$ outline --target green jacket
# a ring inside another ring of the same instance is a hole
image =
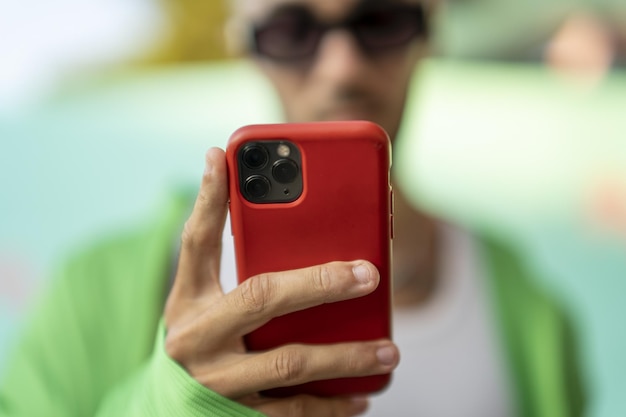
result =
[[[225,416],[253,417],[261,414],[226,399],[200,385],[166,355],[163,345],[164,332],[161,317],[171,272],[175,240],[189,207],[187,198],[177,198],[157,220],[139,231],[110,240],[81,254],[68,264],[46,293],[28,324],[17,350],[9,360],[7,372],[0,387],[0,416],[24,417],[147,416]],[[519,415],[531,417],[564,417],[580,415],[582,404],[569,330],[563,316],[551,300],[531,286],[529,278],[515,258],[501,246],[485,241],[485,256],[493,277],[491,286],[496,308],[500,313],[503,340],[507,348],[517,393]]]

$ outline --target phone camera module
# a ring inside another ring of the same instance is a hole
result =
[[[298,147],[284,138],[256,140],[247,142],[240,147],[237,152],[238,178],[240,192],[247,201],[258,204],[289,203],[295,201],[302,195],[304,186],[302,164],[302,156]]]
[[[278,182],[284,184],[292,183],[298,176],[299,171],[298,166],[293,160],[289,159],[281,159],[274,164],[272,172],[274,179]]]
[[[271,189],[271,186],[269,181],[266,177],[258,175],[249,177],[245,182],[245,186],[244,187],[246,194],[255,200],[259,200],[265,198],[269,193]]]
[[[269,157],[267,150],[263,147],[257,145],[253,145],[246,148],[243,152],[242,160],[247,167],[251,169],[261,169],[267,164]]]

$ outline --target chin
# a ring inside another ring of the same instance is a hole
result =
[[[367,115],[352,113],[338,113],[338,114],[330,116],[325,120],[332,121],[346,121],[363,120],[372,121],[372,118],[367,116]]]

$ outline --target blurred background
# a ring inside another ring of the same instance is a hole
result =
[[[408,113],[393,161],[403,186],[419,206],[469,227],[495,233],[515,246],[543,279],[540,284],[560,298],[578,321],[591,389],[603,397],[593,415],[616,416],[626,384],[626,337],[620,317],[626,317],[626,253],[626,120],[622,115],[626,102],[626,4],[621,0],[526,0],[441,0],[434,20],[433,56],[418,69],[410,94]],[[280,121],[280,111],[270,88],[249,63],[226,53],[223,27],[228,14],[224,0],[56,0],[45,3],[0,1],[0,368],[28,308],[63,259],[99,237],[132,227],[162,203],[174,189],[196,185],[203,168],[203,154],[209,146],[224,146],[231,132],[243,124]]]
[[[227,4],[220,1],[172,0],[57,0],[44,4],[27,0],[23,2],[0,1],[0,261],[0,372],[6,353],[28,309],[63,259],[97,239],[132,227],[161,204],[174,189],[190,185],[195,187],[204,166],[204,152],[211,146],[224,146],[230,133],[243,124],[274,120],[272,99],[264,84],[247,63],[226,59],[223,32]]]

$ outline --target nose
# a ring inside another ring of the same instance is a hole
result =
[[[329,31],[323,38],[320,43],[312,70],[313,75],[320,81],[327,83],[338,84],[356,84],[367,81],[368,77],[368,70],[371,66],[367,56],[362,52],[355,38],[348,31],[338,29]]]

